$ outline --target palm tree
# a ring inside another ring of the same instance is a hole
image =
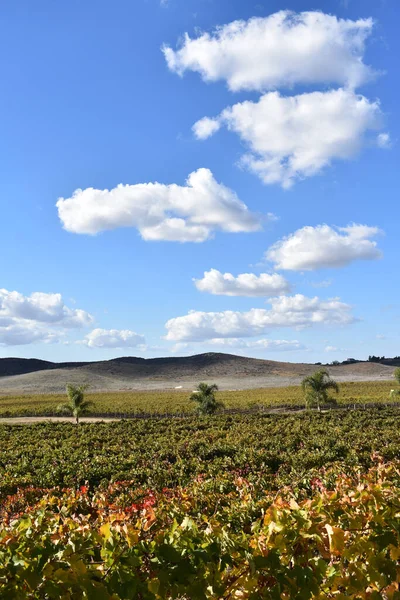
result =
[[[400,396],[400,389],[392,389],[390,393],[390,398],[394,398],[398,396]],[[400,368],[396,368],[394,372],[394,376],[400,386]]]
[[[70,384],[66,384],[66,391],[69,401],[69,402],[62,404],[57,407],[58,412],[67,413],[74,417],[76,421],[76,424],[79,424],[79,418],[89,412],[89,408],[93,406],[93,402],[85,400],[85,392],[88,387],[87,385],[77,386]]]
[[[190,395],[190,400],[196,401],[198,405],[197,410],[199,414],[208,415],[213,414],[219,409],[224,407],[224,404],[221,402],[216,400],[215,396],[215,392],[218,391],[218,386],[215,384],[209,385],[206,383],[200,383],[195,391]]]
[[[339,391],[339,387],[335,380],[330,378],[328,371],[326,369],[322,369],[317,371],[312,375],[304,378],[302,382],[302,388],[305,394],[305,400],[307,408],[317,407],[320,412],[321,409],[321,405],[328,404],[336,404],[336,399],[329,396],[328,391],[332,388],[337,394]]]

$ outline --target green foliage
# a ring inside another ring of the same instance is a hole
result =
[[[18,489],[88,485],[93,489],[113,481],[130,480],[133,486],[160,489],[188,485],[192,479],[200,476],[211,477],[229,473],[245,477],[259,487],[276,490],[285,485],[290,485],[311,470],[338,463],[347,466],[358,465],[363,469],[371,465],[371,453],[378,450],[387,461],[400,456],[400,411],[396,409],[368,409],[321,414],[313,412],[292,415],[216,415],[211,418],[163,419],[149,419],[103,423],[81,423],[78,429],[73,423],[40,423],[33,425],[0,425],[0,500]]]
[[[94,404],[90,401],[85,400],[85,392],[87,389],[87,385],[77,386],[68,383],[66,386],[66,390],[69,401],[68,403],[62,404],[57,407],[58,412],[72,415],[75,419],[77,425],[79,422],[80,417],[88,414],[90,409]]]
[[[323,600],[372,600],[377,599],[398,600],[400,541],[398,515],[400,499],[399,462],[384,464],[374,458],[374,466],[364,474],[355,469],[345,474],[337,467],[308,480],[310,491],[307,495],[293,487],[274,494],[268,489],[258,491],[243,477],[228,479],[223,475],[209,479],[196,479],[187,488],[168,489],[155,493],[147,490],[138,501],[130,483],[116,484],[92,494],[86,486],[78,490],[50,491],[25,513],[4,518],[0,526],[0,577],[2,598],[44,600],[60,598],[74,600],[183,600],[240,599],[247,600]]]
[[[392,389],[390,392],[390,397],[391,399],[395,399],[397,400],[400,395],[400,389]],[[396,368],[394,372],[394,376],[399,385],[400,385],[400,368]]]
[[[310,376],[304,378],[302,382],[302,387],[305,397],[306,407],[309,408],[317,407],[319,411],[322,405],[332,404],[336,404],[336,399],[330,397],[328,392],[332,389],[337,393],[339,392],[339,386],[329,375],[328,371],[325,369],[320,369]]]
[[[190,400],[191,400],[197,403],[197,412],[202,415],[211,415],[217,412],[219,409],[224,408],[224,404],[216,399],[215,394],[219,387],[215,384],[209,385],[206,383],[200,383],[197,388],[190,396]]]
[[[173,600],[235,600],[329,600],[399,600],[400,561],[400,410],[392,408],[289,415],[215,415],[211,418],[153,419],[92,424],[44,423],[33,425],[0,425],[0,596],[6,600]]]

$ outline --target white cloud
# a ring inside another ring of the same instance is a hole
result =
[[[113,329],[109,330],[97,328],[85,336],[83,343],[92,348],[132,348],[145,345],[145,337],[130,330],[119,330]]]
[[[219,130],[221,126],[220,120],[217,118],[211,119],[213,118],[205,117],[195,123],[193,127],[193,131],[197,139],[203,140],[208,138]]]
[[[214,312],[191,311],[186,315],[170,319],[166,324],[167,334],[164,338],[170,341],[181,342],[201,341],[217,338],[248,337],[260,336],[273,329],[287,327],[292,327],[298,329],[315,325],[346,325],[355,321],[349,305],[341,302],[339,298],[334,298],[324,301],[317,297],[311,298],[299,294],[292,296],[282,296],[270,299],[271,310],[254,308],[247,312],[230,311]]]
[[[214,268],[209,271],[204,273],[203,279],[194,279],[195,285],[199,291],[206,292],[216,295],[257,297],[281,295],[289,292],[291,289],[289,282],[282,276],[278,274],[269,274],[263,273],[258,276],[254,274],[248,273],[240,274],[236,277],[229,273],[224,274]]]
[[[201,124],[204,119],[194,125],[192,129],[199,139],[204,139],[213,133],[218,129],[217,125],[224,125],[230,130],[238,134],[249,147],[249,152],[240,158],[242,165],[259,176],[265,184],[280,184],[285,188],[291,187],[296,180],[315,175],[336,159],[352,159],[367,142],[368,131],[380,129],[382,122],[382,113],[378,101],[371,102],[366,98],[349,90],[338,89],[325,92],[315,92],[283,97],[277,91],[264,94],[257,102],[245,101],[226,108],[218,117],[211,121],[217,124],[213,127],[203,128]]]
[[[4,327],[0,323],[0,345],[11,346],[25,345],[35,343],[50,343],[58,341],[60,336],[53,332],[48,331],[44,328],[39,326],[34,323],[20,323],[15,320]]]
[[[188,70],[198,72],[205,82],[225,80],[231,91],[248,90],[264,91],[281,87],[292,87],[296,84],[322,84],[331,83],[353,87],[363,84],[373,76],[373,70],[363,63],[366,39],[370,35],[373,25],[373,19],[361,19],[354,21],[314,11],[298,13],[284,10],[263,18],[252,18],[248,21],[240,20],[218,27],[211,33],[203,33],[193,40],[186,33],[179,49],[175,51],[166,45],[162,48],[169,70],[182,75]]]
[[[391,138],[389,133],[379,133],[377,137],[377,146],[383,149],[388,149],[390,148],[392,144],[391,142]]]
[[[325,352],[338,352],[339,350],[338,348],[334,346],[329,345],[325,347]]]
[[[276,352],[291,351],[306,350],[307,348],[297,340],[280,340],[262,339],[254,341],[250,341],[239,338],[213,338],[202,344],[202,351],[209,351],[211,347],[216,350],[223,352],[228,352],[232,350],[236,351],[243,350],[269,352]],[[174,354],[184,355],[195,354],[199,352],[199,343],[178,342],[170,348],[170,352]]]
[[[26,296],[16,291],[9,291],[5,289],[0,289],[0,316],[59,325],[66,327],[80,327],[90,325],[93,321],[92,315],[80,309],[69,309],[63,302],[61,294],[51,293],[34,292],[30,296]]]
[[[209,238],[215,230],[230,232],[249,232],[260,228],[259,219],[241,202],[233,191],[215,180],[210,170],[202,168],[189,175],[186,186],[171,184],[150,183],[130,185],[119,185],[111,190],[99,190],[91,188],[76,190],[70,199],[60,198],[57,203],[59,217],[65,229],[70,232],[82,234],[93,234],[121,227],[134,227],[138,229],[143,239],[185,242],[202,242]]]
[[[0,344],[7,345],[20,345],[38,342],[55,342],[62,336],[66,329],[85,327],[93,323],[93,317],[88,313],[80,309],[71,309],[64,304],[61,294],[36,292],[27,297],[16,291],[9,291],[5,289],[0,289]]]
[[[371,227],[364,225],[353,224],[346,227],[334,228],[327,225],[320,225],[315,227],[307,226],[282,239],[269,248],[265,255],[268,260],[274,263],[275,268],[288,270],[307,271],[324,268],[342,267],[356,260],[373,260],[381,258],[382,253],[377,247],[376,242],[371,239],[379,234],[380,230],[376,227]]]
[[[296,340],[277,340],[263,339],[255,341],[248,341],[238,338],[213,338],[208,343],[214,346],[225,348],[249,349],[254,350],[261,350],[270,352],[281,351],[295,351],[305,349],[305,346]]]

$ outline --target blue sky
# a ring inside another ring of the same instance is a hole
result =
[[[400,10],[397,0],[335,0],[311,4],[303,1],[171,0],[36,2],[3,2],[0,9],[2,90],[0,94],[1,233],[0,356],[37,357],[52,360],[99,360],[121,355],[150,356],[223,351],[277,360],[316,362],[380,354],[400,355],[398,262],[399,68],[398,26]],[[214,131],[192,127],[206,116]],[[241,19],[240,32],[232,33],[229,24]],[[294,12],[277,23],[276,13],[286,10]],[[197,172],[188,188],[187,177]]]

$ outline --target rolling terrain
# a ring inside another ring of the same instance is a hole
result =
[[[10,358],[0,359],[0,394],[14,393],[60,393],[64,391],[66,382],[89,385],[92,391],[155,390],[181,388],[190,390],[202,380],[215,382],[223,389],[249,389],[293,385],[298,384],[303,377],[314,372],[319,367],[313,364],[281,362],[243,357],[220,353],[208,353],[185,357],[174,357],[147,359],[132,357],[122,357],[107,361],[79,363],[56,363],[34,359],[22,359]],[[394,365],[365,362],[356,362],[327,368],[336,381],[365,381],[388,380],[393,376]]]

